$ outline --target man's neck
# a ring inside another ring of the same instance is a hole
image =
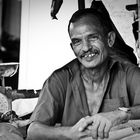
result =
[[[95,68],[88,68],[82,67],[81,69],[82,73],[82,77],[89,82],[96,83],[101,83],[103,79],[107,72],[108,68],[108,60],[106,60],[102,65]]]

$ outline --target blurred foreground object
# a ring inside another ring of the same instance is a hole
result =
[[[21,133],[19,132],[17,128],[7,123],[1,123],[0,126],[0,140],[23,140],[23,138],[21,137],[23,137]]]

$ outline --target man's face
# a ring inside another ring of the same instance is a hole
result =
[[[107,35],[105,36],[104,32],[103,34],[103,29],[101,26],[99,20],[95,17],[94,19],[94,16],[87,16],[85,17],[84,17],[74,23],[71,23],[69,33],[70,35],[72,48],[76,56],[81,63],[82,64],[87,68],[96,68],[96,67],[101,65],[106,59],[108,55],[108,42]]]

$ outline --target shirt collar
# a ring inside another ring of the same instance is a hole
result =
[[[78,59],[77,58],[75,59],[68,64],[68,68],[70,72],[72,77],[74,77],[75,74],[80,71],[80,65],[81,65]],[[114,65],[118,62],[120,61],[113,59],[110,57],[108,61],[109,62],[108,65],[108,70],[111,70]]]

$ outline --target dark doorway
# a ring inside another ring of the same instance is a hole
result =
[[[1,63],[12,62],[19,62],[20,46],[20,36],[21,18],[21,0],[2,0],[2,29],[1,40],[0,55],[0,59]],[[18,87],[18,71],[13,77],[9,77],[5,79],[5,82],[6,86],[10,86],[14,89],[17,89]]]

